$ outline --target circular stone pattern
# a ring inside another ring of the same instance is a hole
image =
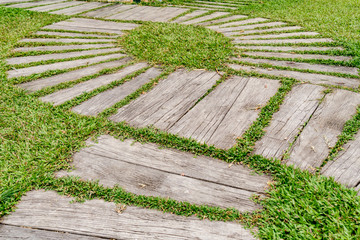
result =
[[[207,69],[212,70],[219,69],[228,59],[230,55],[234,52],[234,48],[229,39],[221,34],[209,29],[199,26],[183,25],[175,23],[146,23],[141,26],[131,31],[120,40],[122,47],[134,56],[142,60],[145,60],[151,63],[176,66],[182,66],[190,68]]]

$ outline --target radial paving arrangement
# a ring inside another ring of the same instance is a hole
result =
[[[335,46],[332,39],[322,37],[319,33],[306,31],[300,27],[267,19],[232,14],[229,10],[249,1],[231,2],[196,1],[185,6],[160,8],[154,7],[75,1],[47,0],[49,1],[6,1],[15,4],[7,6],[59,14],[72,15],[70,19],[47,26],[20,42],[7,61],[9,67],[8,77],[29,93],[37,94],[42,101],[57,105],[70,104],[74,113],[90,116],[97,116],[120,102],[146,85],[152,84],[153,88],[116,110],[108,119],[117,122],[124,122],[134,127],[153,127],[223,149],[231,149],[258,117],[261,110],[281,88],[281,78],[291,78],[298,81],[289,93],[265,130],[265,135],[255,144],[253,153],[269,158],[280,158],[287,164],[311,171],[321,167],[342,131],[345,123],[355,115],[360,102],[360,94],[356,92],[360,84],[358,68],[351,67],[352,56],[344,56],[342,47]],[[57,177],[77,176],[85,180],[97,180],[107,188],[118,184],[127,191],[141,195],[156,196],[203,205],[225,208],[232,207],[240,211],[253,211],[261,207],[250,200],[252,194],[263,195],[270,177],[253,174],[250,169],[239,165],[232,166],[213,158],[198,156],[195,161],[192,154],[170,149],[160,149],[156,144],[139,144],[131,140],[121,141],[107,135],[101,135],[96,142],[88,141],[87,147],[74,155],[74,171],[57,173]],[[10,236],[15,233],[31,237],[40,234],[54,238],[82,239],[85,233],[87,239],[141,237],[150,236],[155,238],[252,239],[250,232],[237,223],[212,222],[176,216],[136,207],[129,207],[120,214],[116,213],[117,205],[97,200],[88,201],[83,204],[69,204],[70,198],[60,196],[53,192],[33,191],[28,194],[19,205],[17,211],[3,220],[0,230]],[[163,77],[163,66],[152,66],[145,62],[137,62],[117,45],[117,40],[125,31],[139,27],[141,23],[120,22],[131,20],[189,24],[206,27],[223,34],[231,39],[240,52],[238,56],[231,58],[226,66],[237,74],[228,77],[207,94],[222,77],[217,71],[179,69]],[[338,156],[320,169],[321,173],[353,188],[360,189],[360,134],[348,142]],[[240,75],[245,72],[252,72],[264,77],[245,77]],[[214,6],[224,10],[212,11]],[[108,227],[103,229],[105,221]],[[83,223],[84,218],[90,222]]]

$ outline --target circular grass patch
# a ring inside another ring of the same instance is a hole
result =
[[[221,34],[206,28],[201,27],[184,25],[172,23],[147,23],[131,31],[120,40],[122,46],[131,54],[139,59],[158,64],[177,66],[183,66],[188,68],[207,69],[212,70],[219,69],[228,59],[233,52],[234,48],[229,39],[225,37]]]

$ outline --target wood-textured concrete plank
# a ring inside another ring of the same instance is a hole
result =
[[[92,11],[88,12],[82,15],[84,16],[100,18],[104,18],[115,14],[118,13],[131,9],[136,7],[136,5],[126,5],[116,4],[118,5],[114,5],[106,7]]]
[[[72,7],[59,10],[51,12],[51,14],[57,14],[70,15],[74,15],[79,14],[86,11],[108,5],[110,4],[108,4],[97,2],[90,2],[81,5]]]
[[[91,44],[71,45],[51,46],[26,47],[22,47],[11,50],[14,52],[29,52],[34,51],[32,52],[47,51],[57,51],[76,50],[88,49],[97,48],[103,48],[116,47],[116,45],[115,44],[111,44],[105,43],[107,44]]]
[[[247,51],[242,53],[245,54],[249,56],[254,56],[272,58],[272,57],[290,59],[312,59],[325,60],[344,61],[349,61],[353,58],[352,57],[344,56],[337,56],[321,54],[301,54],[291,53],[271,52],[265,52],[255,51],[257,52],[255,52]]]
[[[289,159],[287,160],[287,164],[293,164],[297,167],[304,169],[313,170],[321,165],[323,161],[328,155],[330,148],[334,147],[338,136],[342,132],[345,122],[351,118],[356,112],[357,105],[360,105],[360,94],[343,90],[337,89],[332,93],[328,94],[313,115],[302,132],[293,145]]]
[[[219,17],[229,14],[228,12],[213,12],[215,13],[211,13],[211,14],[200,17],[190,20],[189,20],[181,23],[184,24],[195,24],[200,23],[204,21],[206,21]]]
[[[12,3],[25,2],[29,2],[33,0],[2,0],[0,3],[1,4],[8,4]]]
[[[120,59],[122,60],[113,61],[102,63],[87,67],[72,71],[45,78],[42,78],[34,81],[28,82],[18,85],[20,87],[30,92],[32,92],[48,87],[54,86],[64,82],[73,81],[77,80],[84,77],[98,73],[103,70],[111,68],[118,67],[124,64],[124,60],[127,61],[127,59]]]
[[[233,43],[238,44],[297,44],[302,43],[306,44],[319,43],[329,43],[333,42],[333,40],[329,38],[306,38],[302,39],[279,39],[259,40],[245,40],[235,39],[233,42]]]
[[[39,31],[34,34],[39,35],[53,36],[60,37],[88,37],[105,38],[116,38],[120,36],[116,35],[109,35],[91,34],[82,33],[64,32],[57,32],[43,31]]]
[[[248,17],[244,15],[233,15],[231,16],[222,18],[214,20],[206,21],[208,22],[199,23],[198,25],[206,26],[207,25],[220,23],[224,22],[237,20],[240,19]]]
[[[115,40],[113,39],[106,39],[108,38],[100,39],[96,39],[78,38],[32,38],[28,39],[24,39],[18,42],[25,43],[48,43],[52,42],[59,43],[112,43],[110,42],[115,43]]]
[[[219,148],[231,148],[236,142],[236,138],[240,137],[257,118],[261,107],[265,105],[268,100],[276,93],[279,86],[279,82],[274,80],[251,78],[232,77],[220,85],[178,121],[168,130],[172,133],[187,137],[190,137],[202,142],[213,145]]]
[[[242,49],[262,50],[279,51],[289,52],[296,51],[323,51],[340,50],[344,50],[344,48],[340,47],[311,47],[291,46],[268,46],[252,45],[248,45],[246,46],[236,46],[237,48]]]
[[[120,80],[128,75],[137,71],[145,67],[147,67],[147,63],[136,63],[138,64],[131,65],[124,68],[115,73],[111,74],[103,75],[94,79],[89,80],[85,82],[80,83],[72,87],[67,89],[63,89],[59,91],[45,96],[40,99],[45,102],[50,102],[55,105],[59,105],[76,97],[84,93],[89,92],[98,88],[105,85],[109,84],[114,81]],[[124,64],[128,63],[131,59],[129,58],[124,59]]]
[[[72,240],[103,240],[103,238],[94,237],[86,235],[81,235],[62,232],[55,231],[51,230],[50,231],[46,230],[36,229],[25,227],[18,226],[6,225],[0,223],[0,240],[25,240],[23,239],[30,240],[57,240],[61,239]]]
[[[353,187],[354,188],[359,187],[360,183],[360,132],[353,138],[355,139],[344,145],[343,150],[339,154],[333,161],[329,161],[324,167],[321,172],[324,176],[334,177],[335,180],[349,187]]]
[[[8,78],[11,78],[23,76],[28,76],[34,74],[41,73],[50,70],[60,70],[78,67],[95,63],[103,61],[105,61],[117,58],[125,57],[127,55],[118,53],[116,54],[111,54],[103,56],[99,56],[85,59],[81,59],[69,61],[55,63],[51,64],[35,66],[26,68],[22,68],[8,71]]]
[[[344,86],[352,88],[358,88],[360,84],[360,80],[355,78],[346,78],[328,75],[319,74],[302,72],[286,70],[268,69],[249,66],[245,66],[237,64],[230,64],[229,67],[235,70],[242,70],[250,72],[254,72],[264,74],[283,77],[288,77],[296,79],[300,81],[313,83],[314,84],[323,84],[339,86]]]
[[[117,52],[123,50],[120,48],[109,48],[105,49],[89,50],[85,51],[73,52],[64,53],[50,54],[31,56],[18,57],[10,58],[6,60],[7,64],[13,65],[16,64],[24,64],[49,60],[65,59],[68,58],[79,57],[83,56],[92,55],[111,53]]]
[[[202,10],[196,10],[190,13],[185,15],[178,18],[171,22],[178,23],[189,20],[190,19],[206,13],[208,11]]]
[[[73,108],[72,111],[83,115],[88,115],[95,116],[106,109],[125,98],[127,96],[135,91],[143,85],[150,81],[152,79],[156,77],[161,74],[161,70],[156,68],[150,68],[146,72],[123,84],[110,90],[101,93],[92,98]]]
[[[252,24],[268,21],[268,19],[264,18],[249,18],[249,19],[233,22],[225,23],[218,26],[222,28],[242,25]]]
[[[59,231],[96,237],[115,239],[225,239],[250,240],[254,239],[248,230],[246,230],[239,224],[231,222],[219,222],[215,221],[201,220],[195,217],[189,217],[179,216],[154,210],[144,209],[137,207],[128,206],[121,212],[115,203],[96,199],[82,203],[70,203],[74,199],[59,195],[55,192],[32,191],[22,198],[22,201],[18,204],[16,212],[4,219],[4,223],[7,224],[37,228],[52,231]]]
[[[275,66],[287,67],[295,69],[310,70],[321,72],[340,73],[347,74],[358,75],[358,68],[354,67],[339,66],[333,65],[317,64],[313,64],[301,62],[287,61],[274,60],[266,59],[256,59],[244,57],[240,58],[232,58],[232,60],[237,60],[242,62],[246,62],[256,64],[267,64]]]
[[[52,11],[55,10],[68,7],[84,4],[84,2],[78,1],[68,1],[66,2],[54,4],[43,6],[36,7],[31,9],[31,11],[44,12]]]
[[[239,35],[256,34],[254,33],[258,34],[272,32],[282,32],[298,30],[302,29],[302,27],[298,26],[290,26],[288,27],[281,27],[265,29],[253,30],[245,30],[235,33],[238,35]]]
[[[17,8],[25,8],[34,7],[36,6],[45,5],[57,3],[63,2],[66,0],[53,0],[49,1],[42,1],[28,2],[16,4],[13,4],[6,7]],[[1,5],[1,1],[0,3]]]
[[[222,27],[222,25],[209,26],[208,28],[209,28],[222,33],[226,36],[231,36],[241,34],[243,31],[251,29],[266,27],[271,27],[285,25],[287,24],[283,22],[268,22],[266,23],[262,23],[246,25],[242,25],[233,27]]]
[[[128,191],[139,195],[169,197],[179,201],[186,201],[195,204],[203,204],[225,208],[233,207],[241,211],[252,211],[260,207],[250,200],[252,194],[263,194],[270,177],[251,174],[250,170],[240,165],[230,166],[225,162],[200,155],[195,158],[192,154],[170,149],[159,149],[159,145],[137,143],[130,139],[124,141],[118,140],[108,135],[103,135],[95,142],[87,141],[90,146],[75,154],[73,163],[75,170],[68,172],[63,171],[57,174],[58,177],[67,176],[78,176],[85,180],[99,180],[100,184],[111,187],[117,184]]]
[[[197,70],[189,71],[182,69],[180,69],[169,75],[167,79],[163,80],[148,93],[141,96],[133,102],[120,109],[117,114],[113,115],[110,119],[117,122],[126,121],[132,126],[141,127],[152,125],[160,129],[166,130],[172,126],[177,121],[193,106],[193,104],[211,88],[220,77],[216,72],[210,72],[203,70]]]
[[[291,33],[281,33],[275,34],[257,35],[252,35],[236,37],[238,39],[271,39],[280,38],[293,37],[310,36],[316,36],[320,34],[316,32],[293,32]]]
[[[265,135],[255,145],[254,154],[258,154],[268,158],[276,158],[281,159],[284,154],[300,131],[304,124],[308,121],[319,105],[321,99],[324,95],[323,92],[326,88],[320,86],[307,84],[302,84],[294,87],[286,97],[280,108],[280,110],[273,115],[270,125],[264,129]]]

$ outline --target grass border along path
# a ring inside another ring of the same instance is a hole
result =
[[[360,235],[360,199],[353,190],[348,189],[328,178],[288,167],[275,160],[266,159],[260,156],[249,156],[247,148],[236,147],[227,151],[218,149],[151,128],[133,128],[121,123],[111,123],[104,118],[84,117],[42,102],[32,95],[28,95],[23,91],[11,85],[6,78],[4,59],[17,41],[41,27],[64,18],[43,13],[36,13],[18,9],[0,8],[1,53],[0,78],[0,206],[0,217],[10,213],[23,194],[32,189],[41,188],[56,190],[61,193],[75,196],[79,199],[102,198],[106,200],[141,206],[187,216],[196,214],[198,217],[221,220],[236,220],[258,227],[259,237],[263,239],[358,239]],[[83,147],[85,139],[104,133],[108,133],[120,138],[133,138],[139,141],[149,141],[163,146],[191,152],[197,155],[205,155],[215,157],[231,163],[246,165],[259,172],[271,174],[273,181],[268,183],[270,190],[267,198],[261,199],[255,198],[265,207],[258,212],[243,215],[231,209],[225,210],[164,200],[159,198],[143,197],[128,193],[119,188],[107,189],[93,183],[81,181],[75,178],[55,179],[52,174],[60,169],[69,167],[68,163],[73,153]],[[264,116],[266,122],[269,116]]]

